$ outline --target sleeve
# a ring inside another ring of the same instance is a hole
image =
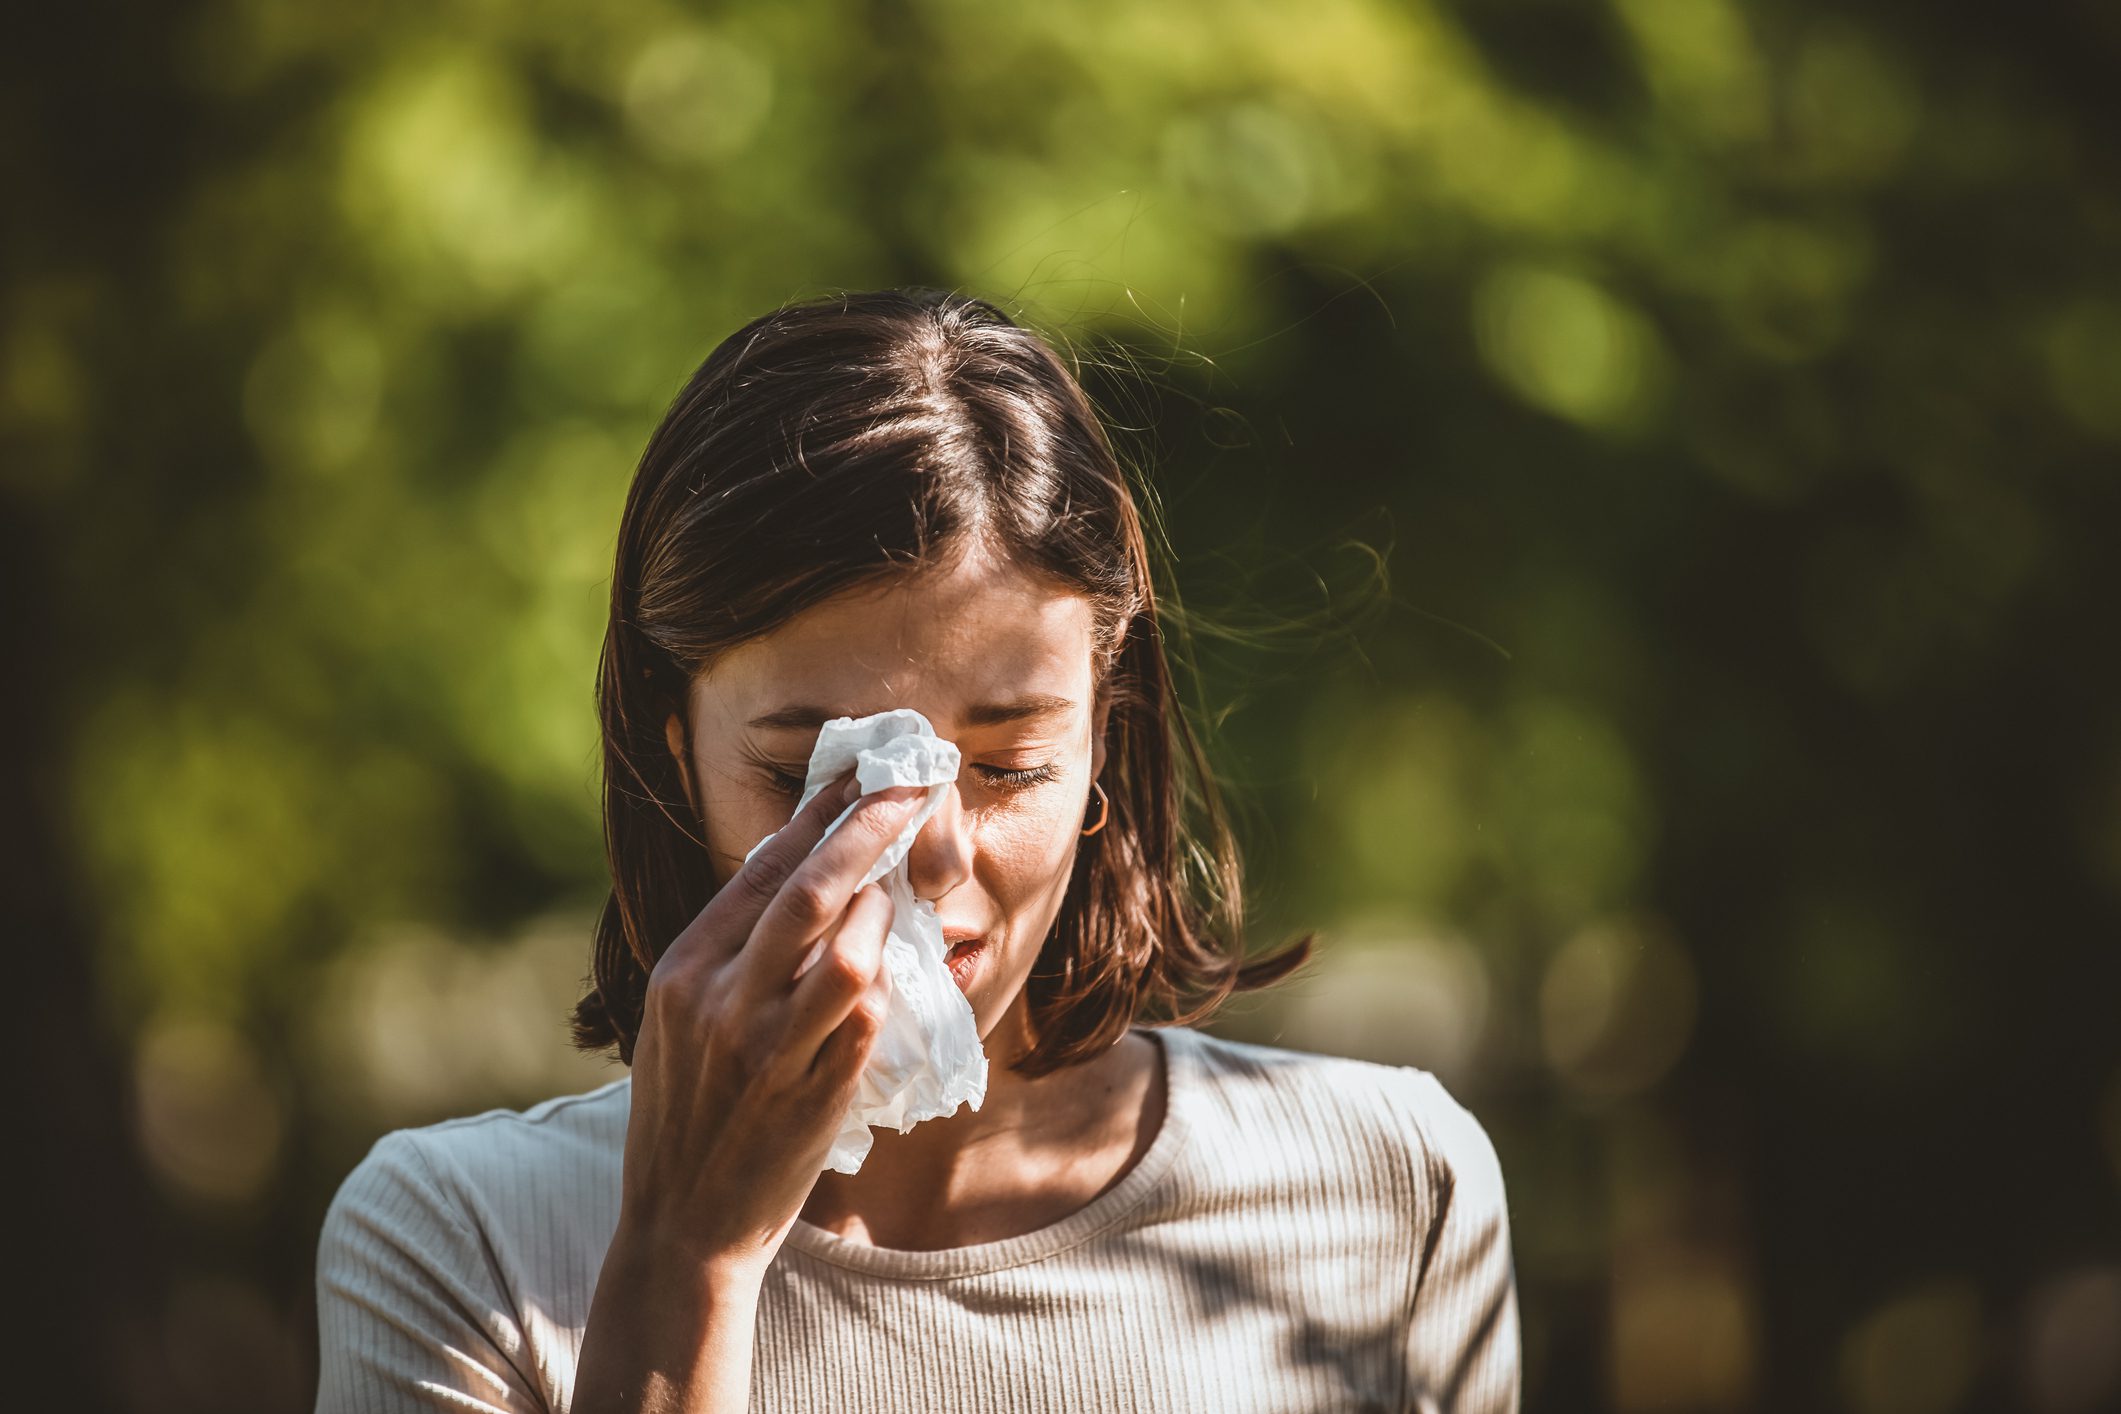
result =
[[[1412,1079],[1416,1124],[1426,1144],[1426,1187],[1433,1203],[1421,1246],[1405,1348],[1409,1378],[1407,1409],[1413,1414],[1514,1414],[1519,1409],[1521,1360],[1516,1288],[1505,1187],[1496,1151],[1481,1124],[1429,1073],[1406,1068]]]
[[[459,1202],[440,1182],[409,1131],[397,1131],[382,1138],[342,1184],[326,1215],[319,1240],[317,1280],[320,1367],[316,1414],[542,1414],[544,1403],[515,1362],[524,1350],[519,1323],[494,1271],[487,1247]]]

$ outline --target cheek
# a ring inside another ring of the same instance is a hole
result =
[[[993,815],[981,827],[979,852],[988,891],[1011,912],[1042,903],[1048,895],[1057,898],[1065,887],[1078,837],[1071,817],[1048,802],[1037,806]]]
[[[708,777],[704,803],[706,818],[706,844],[717,886],[725,883],[742,865],[745,855],[760,841],[786,824],[794,809],[795,797],[783,799],[759,790],[747,788],[737,782]]]

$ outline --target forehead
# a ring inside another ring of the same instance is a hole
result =
[[[923,710],[943,735],[965,724],[965,708],[1044,694],[1086,703],[1091,680],[1094,615],[1088,598],[1009,563],[964,557],[829,598],[771,632],[725,653],[699,681],[703,708],[739,723],[793,706],[815,706],[829,715],[861,715],[907,705]]]

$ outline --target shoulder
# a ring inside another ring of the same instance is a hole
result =
[[[1483,1125],[1430,1071],[1237,1040],[1187,1028],[1165,1028],[1175,1033],[1194,1069],[1201,1117],[1235,1136],[1264,1137],[1314,1153],[1338,1153],[1378,1178],[1411,1185],[1419,1196],[1442,1198],[1469,1187],[1501,1198],[1501,1174],[1496,1152]]]
[[[567,1331],[585,1321],[590,1289],[615,1213],[629,1086],[623,1081],[580,1095],[561,1097],[518,1111],[500,1109],[382,1135],[339,1187],[321,1226],[316,1269],[319,1352],[318,1410],[429,1407],[529,1410],[551,1404],[550,1373],[565,1356]]]
[[[630,1085],[624,1077],[589,1092],[553,1098],[520,1110],[500,1108],[420,1126],[393,1130],[380,1137],[340,1186],[325,1220],[325,1239],[357,1229],[380,1238],[396,1230],[483,1228],[524,1208],[577,1202],[583,1190],[616,1180],[630,1101]]]

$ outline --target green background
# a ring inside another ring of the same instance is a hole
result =
[[[2107,8],[1642,0],[978,3],[316,5],[232,2],[50,6],[38,41],[2,45],[0,389],[7,934],[28,1125],[18,1161],[33,1371],[79,1408],[246,1411],[306,1408],[313,1371],[312,1244],[334,1185],[384,1129],[601,1082],[562,1038],[603,884],[591,687],[618,513],[632,465],[671,394],[724,333],[785,300],[829,290],[928,282],[992,297],[1067,344],[1155,492],[1199,679],[1195,707],[1242,816],[1259,942],[1320,928],[1317,966],[1218,1023],[1227,1034],[1434,1068],[1490,1127],[1511,1185],[1530,1409],[2082,1410],[2121,1397],[2121,738],[2113,613],[2121,603],[2121,112],[2107,99],[2121,28]]]

